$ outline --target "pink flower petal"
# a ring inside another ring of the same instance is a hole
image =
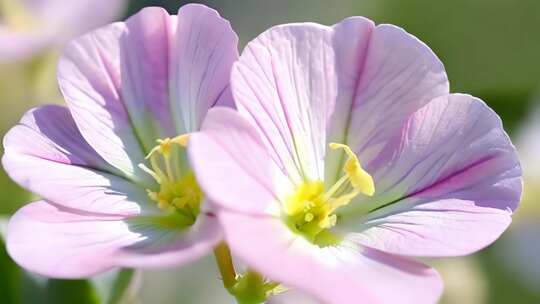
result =
[[[315,296],[323,302],[336,304],[361,302],[370,303],[435,303],[442,293],[442,282],[435,270],[421,264],[396,256],[392,256],[376,251],[363,249],[351,243],[344,243],[339,246],[321,248],[292,233],[281,220],[270,217],[258,217],[223,211],[218,216],[224,228],[226,240],[236,255],[250,266],[272,279],[287,286],[299,289]]]
[[[487,202],[452,198],[428,199],[413,197],[398,202],[395,207],[381,210],[368,216],[348,230],[360,232],[348,234],[348,238],[357,243],[389,253],[402,255],[426,257],[449,257],[466,255],[482,249],[498,239],[511,223],[510,212],[500,209],[480,206]]]
[[[346,143],[346,136],[349,128],[351,111],[357,93],[356,91],[364,70],[373,32],[377,29],[372,21],[361,17],[350,17],[336,24],[332,27],[333,33],[333,46],[336,57],[334,61],[334,69],[336,70],[337,84],[337,94],[332,116],[327,126],[327,137],[326,142]],[[343,153],[327,153],[325,160],[325,178],[333,180],[340,174]]]
[[[125,23],[116,23],[88,34],[71,42],[65,49],[58,68],[58,79],[60,87],[80,132],[89,144],[109,163],[120,170],[133,179],[148,176],[144,174],[135,174],[138,170],[137,165],[143,162],[145,154],[134,131],[122,100],[120,86],[121,80],[118,42],[125,29]],[[146,182],[150,182],[149,177]]]
[[[219,15],[217,11],[198,4],[190,4],[181,7],[178,13],[178,20],[175,35],[175,40],[171,44],[172,49],[170,75],[170,83],[171,113],[178,133],[187,133],[199,130],[204,117],[208,109],[218,103],[232,104],[229,88],[230,74],[233,63],[238,57],[238,37],[231,27],[230,23]]]
[[[376,27],[370,37],[370,41],[363,58],[363,65],[356,72],[357,82],[354,92],[352,107],[347,109],[346,113],[350,113],[348,125],[344,135],[347,143],[358,155],[363,164],[368,164],[380,154],[385,144],[397,134],[410,115],[436,97],[448,94],[449,90],[449,83],[442,63],[428,46],[399,27],[384,24]],[[343,47],[347,45],[347,35],[343,35],[340,42]],[[344,118],[337,115],[338,120]]]
[[[160,229],[150,226],[135,225],[123,217],[102,215],[75,211],[41,201],[24,206],[10,219],[6,244],[9,254],[17,263],[30,270],[46,276],[61,278],[77,278],[91,276],[116,267],[163,267],[190,262],[209,252],[220,239],[220,232],[215,219],[201,216],[196,224],[187,230]]]
[[[178,135],[174,129],[170,115],[169,98],[169,79],[170,57],[174,54],[169,54],[170,46],[176,24],[176,19],[168,14],[163,8],[152,7],[143,9],[125,22],[125,29],[114,43],[118,45],[118,53],[108,54],[118,61],[117,72],[120,77],[118,88],[123,103],[129,115],[135,133],[146,151],[148,151],[154,147],[158,138],[171,137]]]
[[[415,37],[396,27],[388,25],[374,26],[371,20],[354,16],[330,27],[314,24],[294,24],[278,26],[270,29],[248,44],[233,70],[231,83],[238,110],[258,128],[273,158],[282,167],[296,180],[306,177],[312,180],[325,176],[334,179],[340,169],[341,154],[336,153],[325,158],[327,142],[332,141],[348,144],[360,153],[362,163],[369,163],[380,153],[382,148],[412,113],[434,98],[448,93],[448,81],[442,64],[429,48]]]
[[[282,180],[285,184],[288,180],[281,170],[274,164],[266,151],[258,133],[238,113],[231,109],[222,107],[216,107],[208,112],[202,128],[203,132],[195,133],[191,136],[188,148],[191,163],[196,173],[199,184],[205,189],[210,201],[218,203],[223,207],[243,212],[264,213],[276,207],[275,202],[279,192],[273,182]]]
[[[215,216],[203,213],[197,217],[196,223],[188,228],[168,229],[164,229],[150,224],[146,225],[128,220],[128,226],[131,232],[140,236],[142,240],[130,246],[121,248],[117,254],[115,259],[118,266],[137,268],[151,268],[172,266],[184,264],[192,262],[210,253],[213,249],[222,239],[222,230]]]
[[[304,178],[315,180],[322,177],[324,173],[323,160],[326,148],[325,139],[325,131],[327,122],[334,106],[337,90],[334,66],[335,55],[332,46],[332,33],[331,28],[315,24],[292,24],[273,27],[257,37],[246,46],[238,62],[234,65],[231,80],[232,91],[239,112],[258,128],[259,133],[267,146],[273,160],[296,181],[300,181]]]
[[[139,214],[142,208],[148,207],[148,198],[144,190],[120,176],[119,172],[106,163],[86,142],[79,133],[67,108],[51,105],[34,109],[25,114],[18,125],[11,129],[4,139],[4,145],[5,153],[2,160],[3,165],[9,176],[24,187],[47,199],[58,202],[66,207],[105,214]]]
[[[503,129],[499,117],[481,101],[468,95],[453,94],[436,99],[410,117],[401,134],[388,144],[375,162],[381,164],[373,172],[377,190],[374,197],[352,202],[349,210],[343,210],[343,219],[353,224],[360,233],[356,237],[361,243],[390,253],[419,256],[451,256],[468,254],[488,245],[498,238],[511,222],[511,214],[519,202],[522,190],[521,170],[516,151]],[[358,217],[353,216],[354,208],[357,213]]]
[[[80,131],[92,147],[108,162],[132,178],[148,183],[144,178],[149,175],[140,172],[137,165],[143,162],[144,155],[154,147],[158,138],[170,137],[197,130],[208,108],[216,104],[227,91],[231,66],[237,55],[237,39],[228,22],[220,17],[217,12],[202,5],[190,4],[181,8],[178,16],[170,16],[161,8],[146,8],[123,23],[116,23],[93,32],[74,41],[66,49],[59,65],[59,80],[60,86]]]

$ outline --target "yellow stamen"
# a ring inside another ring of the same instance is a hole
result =
[[[159,185],[158,191],[146,190],[150,199],[157,203],[159,208],[167,211],[174,212],[178,215],[185,216],[193,224],[200,210],[200,204],[203,199],[203,194],[196,181],[194,174],[189,170],[182,170],[181,165],[183,159],[185,160],[185,148],[188,142],[189,134],[185,134],[172,138],[158,139],[157,144],[146,157],[149,162],[151,169],[144,164],[139,165],[140,168],[152,176]]]
[[[189,134],[182,134],[184,135],[180,135],[172,139],[173,142],[178,144],[184,147],[187,147],[188,142],[189,138]]]
[[[157,183],[161,183],[161,179],[160,176],[153,171],[144,164],[140,164],[137,166],[147,173],[152,176]]]
[[[158,152],[162,154],[166,157],[169,157],[170,155],[173,144],[176,144],[182,147],[187,147],[188,142],[189,138],[189,134],[184,134],[175,137],[171,139],[172,138],[158,139],[157,141],[158,145],[153,148],[148,154],[145,159],[148,159],[154,154]]]
[[[372,196],[375,192],[375,188],[373,179],[361,166],[357,157],[347,145],[331,143],[330,148],[334,150],[342,148],[348,157],[343,167],[344,174],[328,191],[324,192],[324,183],[321,181],[307,181],[301,184],[292,195],[287,198],[285,206],[286,218],[286,222],[293,230],[302,234],[314,243],[318,242],[328,244],[328,238],[335,240],[331,233],[322,233],[336,225],[338,218],[334,212],[339,208],[348,204],[357,196],[361,194]],[[319,240],[324,236],[325,240]],[[352,190],[346,192],[347,188]]]
[[[357,157],[347,145],[335,143],[330,143],[330,148],[335,150],[340,148],[344,150],[348,157],[343,169],[348,177],[353,187],[362,193],[372,197],[375,192],[375,187],[373,179],[361,166],[359,161]]]

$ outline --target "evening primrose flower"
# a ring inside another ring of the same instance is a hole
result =
[[[6,242],[9,254],[23,267],[48,276],[68,278],[89,276],[115,267],[158,267],[189,262],[211,251],[221,237],[215,218],[207,212],[205,201],[186,156],[190,133],[197,130],[208,109],[216,104],[226,104],[229,97],[229,76],[232,63],[238,58],[237,37],[226,20],[220,17],[217,12],[202,5],[186,5],[173,17],[161,8],[146,8],[125,22],[111,24],[75,40],[68,45],[60,61],[58,73],[59,84],[68,107],[49,105],[30,110],[5,137],[3,164],[9,175],[20,184],[44,199],[21,208],[10,220]]]
[[[468,95],[449,94],[449,84],[443,65],[426,45],[400,28],[390,25],[375,25],[369,20],[354,16],[331,27],[310,23],[292,24],[273,27],[249,43],[233,67],[231,85],[238,112],[223,107],[210,110],[200,132],[190,136],[190,159],[202,189],[216,208],[228,244],[235,255],[269,280],[310,293],[324,303],[434,303],[442,292],[442,283],[436,271],[412,259],[416,257],[444,257],[466,255],[481,249],[496,240],[511,222],[511,215],[519,203],[522,188],[521,169],[515,150],[503,129],[500,119],[483,101]]]
[[[32,1],[28,0],[0,0],[0,61],[28,58],[48,47],[60,45],[72,38],[94,28],[110,22],[122,12],[126,5],[126,0],[79,0],[75,1],[53,0]]]

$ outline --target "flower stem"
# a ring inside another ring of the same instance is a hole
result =
[[[225,242],[221,242],[214,250],[214,254],[222,279],[224,286],[231,295],[234,296],[238,304],[258,304],[265,303],[269,295],[279,287],[279,283],[268,281],[259,273],[251,269],[247,269],[245,273],[237,276],[234,266],[230,250]]]
[[[236,275],[231,255],[230,250],[227,245],[223,241],[214,249],[214,254],[220,273],[222,277],[224,287],[230,292],[237,282]]]

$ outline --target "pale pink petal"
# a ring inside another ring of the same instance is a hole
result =
[[[139,187],[120,176],[119,172],[106,163],[84,140],[77,129],[69,111],[64,107],[52,105],[30,110],[21,120],[19,124],[10,130],[4,139],[4,147],[5,151],[2,161],[4,168],[11,178],[29,190],[45,198],[62,204],[71,208],[107,214],[137,214],[148,205],[146,193]]]
[[[411,114],[435,97],[448,94],[448,81],[442,64],[429,48],[416,38],[399,28],[388,25],[374,26],[373,21],[353,16],[331,27],[313,24],[293,24],[274,27],[249,43],[233,70],[231,84],[238,110],[258,128],[274,159],[296,180],[300,175],[312,179],[322,178],[325,174],[330,184],[338,175],[343,157],[339,152],[326,155],[326,144],[330,141],[348,144],[359,153],[362,163],[370,163]]]
[[[169,76],[170,56],[175,56],[169,52],[176,23],[176,19],[168,14],[163,8],[151,7],[142,10],[126,21],[124,31],[114,43],[118,44],[118,53],[107,54],[119,62],[119,66],[115,67],[120,77],[119,89],[121,101],[124,105],[135,133],[146,153],[154,147],[158,138],[171,137],[178,135],[174,129],[170,114],[169,99]]]
[[[403,255],[427,257],[448,257],[466,255],[482,249],[496,240],[507,229],[511,222],[510,212],[502,209],[481,206],[487,202],[454,198],[436,198],[426,199],[415,197],[403,199],[397,203],[395,207],[379,210],[362,219],[348,230],[361,232],[351,233],[347,237],[354,242],[390,253]]]
[[[373,31],[362,62],[357,71],[357,83],[354,91],[347,90],[354,93],[352,106],[346,113],[351,113],[347,116],[335,116],[339,120],[347,117],[348,124],[344,134],[347,143],[358,154],[362,164],[368,164],[379,155],[387,142],[400,132],[402,125],[406,122],[410,115],[436,97],[448,94],[449,90],[449,83],[442,63],[427,45],[398,27],[384,24],[376,27]],[[347,35],[343,35],[340,41],[341,47],[348,47]]]
[[[123,23],[117,23],[101,29],[75,40],[66,49],[60,63],[59,72],[60,86],[82,134],[103,158],[133,179],[141,179],[148,176],[139,172],[137,165],[143,162],[144,155],[156,145],[156,139],[170,137],[197,130],[208,108],[217,103],[227,89],[232,62],[237,58],[237,38],[227,21],[223,19],[213,10],[201,5],[186,5],[180,9],[179,16],[170,16],[165,10],[158,8],[146,8]]]
[[[186,133],[198,131],[208,109],[216,104],[221,99],[221,103],[232,103],[229,90],[229,83],[232,64],[238,57],[237,43],[238,39],[229,22],[220,16],[218,12],[205,6],[197,4],[188,4],[179,9],[175,40],[172,44],[170,75],[170,85],[171,113],[178,133]]]
[[[442,282],[435,270],[413,261],[356,246],[352,243],[344,242],[340,245],[322,248],[312,244],[303,238],[292,233],[280,219],[265,216],[259,217],[221,211],[218,216],[223,226],[226,240],[236,255],[247,264],[271,279],[282,283],[286,286],[297,288],[314,296],[324,303],[345,304],[361,302],[366,303],[435,303],[442,293]]]
[[[119,52],[122,97],[134,127],[146,151],[154,147],[156,138],[171,137],[181,134],[197,131],[207,110],[216,103],[229,86],[229,78],[232,64],[238,57],[237,47],[238,39],[227,20],[221,18],[215,10],[199,4],[188,4],[179,9],[178,16],[169,16],[165,10],[157,8],[147,8],[126,21],[126,31],[120,38]]]
[[[336,100],[331,119],[327,128],[327,138],[326,142],[346,143],[346,136],[349,129],[351,112],[354,101],[357,94],[356,91],[366,63],[367,53],[375,27],[374,23],[370,20],[360,17],[350,17],[336,24],[332,27],[333,33],[333,47],[335,51],[336,57],[334,61],[334,69],[336,70],[337,86],[338,86]],[[325,155],[325,179],[330,183],[334,181],[341,171],[341,163],[343,160],[343,153],[330,152]]]
[[[119,266],[135,268],[159,268],[183,264],[192,262],[210,253],[213,249],[222,239],[222,231],[218,221],[213,214],[201,213],[198,217],[196,223],[192,226],[185,228],[165,229],[150,223],[146,224],[137,219],[131,219],[126,221],[129,228],[130,232],[139,236],[139,241],[118,251],[114,260]]]
[[[143,162],[145,154],[141,147],[138,137],[135,133],[121,96],[120,86],[121,80],[118,42],[125,29],[125,23],[115,23],[77,39],[72,42],[67,46],[59,63],[58,74],[59,85],[81,133],[89,144],[109,163],[132,178],[139,176],[148,176],[144,174],[136,174],[138,169],[137,165]]]
[[[291,24],[273,27],[257,37],[246,46],[238,62],[234,65],[231,80],[232,91],[239,112],[256,126],[274,161],[295,180],[322,178],[324,173],[323,160],[326,148],[325,142],[327,121],[333,110],[337,90],[334,66],[335,55],[332,46],[332,28],[315,24]]]
[[[375,197],[361,199],[351,203],[348,210],[344,210],[342,219],[356,225],[357,238],[362,244],[391,253],[420,256],[449,256],[469,254],[486,246],[498,238],[511,222],[511,214],[519,202],[522,190],[521,170],[516,151],[503,129],[499,117],[481,101],[468,95],[453,94],[435,99],[410,117],[399,135],[392,139],[375,161],[382,164],[372,171],[376,185]]]
[[[89,214],[87,215],[75,214],[42,201],[26,205],[15,213],[10,220],[8,227],[6,243],[8,252],[15,261],[23,267],[46,276],[72,278],[93,275],[112,268],[111,261],[112,251],[119,247],[131,244],[137,240],[137,236],[131,235],[121,220],[121,217]]]
[[[116,267],[164,267],[189,262],[209,252],[220,239],[220,233],[215,219],[201,216],[197,223],[187,230],[165,230],[154,227],[131,223],[132,220],[116,216],[100,215],[75,211],[41,201],[24,206],[12,217],[9,224],[6,243],[9,254],[18,264],[30,270],[46,276],[61,278],[78,278],[91,276]]]
[[[216,107],[209,111],[202,127],[202,132],[191,134],[188,150],[190,161],[196,173],[199,184],[205,190],[210,201],[216,203],[225,208],[232,209],[243,212],[263,213],[277,207],[274,203],[279,192],[274,181],[278,182],[282,180],[284,184],[288,179],[272,161],[255,129],[234,110],[223,107]]]

